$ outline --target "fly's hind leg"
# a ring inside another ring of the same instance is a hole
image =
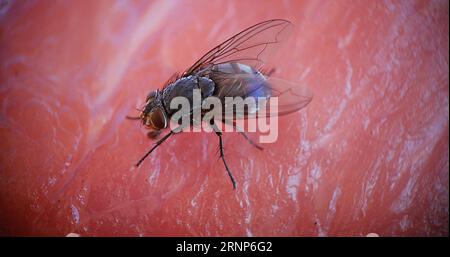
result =
[[[239,133],[253,146],[257,148],[257,149],[262,151],[263,150],[265,149],[259,145],[251,139],[249,138],[245,132],[241,132],[241,130]]]
[[[233,126],[239,133],[240,134],[253,146],[259,150],[264,150],[264,148],[259,145],[250,138],[247,135],[242,128],[237,125],[235,121],[231,121],[225,120],[224,122],[229,125]]]
[[[218,137],[219,137],[219,144],[220,156],[223,161],[225,167],[228,174],[230,178],[234,189],[236,189],[236,183],[234,178],[229,168],[225,159],[224,152],[223,144],[222,133],[220,129],[218,127],[214,122],[215,121],[211,121],[211,124],[210,124],[213,129]]]

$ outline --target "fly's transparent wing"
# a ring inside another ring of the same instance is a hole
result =
[[[277,43],[284,41],[289,35],[293,25],[288,21],[280,19],[275,19],[262,22],[248,28],[225,41],[208,52],[188,69],[183,74],[183,76],[200,73],[214,65],[231,62],[242,63],[257,69],[260,68],[276,47]]]
[[[215,82],[216,88],[213,95],[222,102],[222,117],[227,120],[254,118],[259,114],[266,117],[286,115],[304,108],[312,99],[313,95],[309,88],[301,84],[287,81],[277,78],[264,76],[263,74],[251,67],[238,63],[228,63],[215,66],[209,70],[208,76]]]
[[[271,90],[271,94],[269,98],[271,104],[273,98],[277,99],[276,107],[278,108],[275,109],[269,104],[265,106],[265,110],[266,116],[271,116],[275,115],[280,116],[289,114],[297,111],[303,108],[309,104],[313,98],[313,94],[309,88],[299,83],[292,82],[273,77],[269,77],[267,80],[268,87]]]

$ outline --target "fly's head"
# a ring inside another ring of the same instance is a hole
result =
[[[161,92],[157,90],[149,93],[146,99],[146,104],[143,110],[140,114],[139,118],[140,118],[144,126],[151,129],[156,130],[161,130],[168,127],[168,118],[164,109],[162,105],[162,97]]]

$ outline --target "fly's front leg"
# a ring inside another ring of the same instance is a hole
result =
[[[151,139],[156,139],[161,134],[161,130],[153,130],[151,131],[150,131],[147,133],[147,137]]]
[[[135,166],[138,167],[153,151],[166,140],[175,133],[172,131],[169,132],[169,133],[164,136],[164,137],[157,141],[155,145],[137,162]]]
[[[137,167],[151,154],[154,150],[171,136],[177,133],[181,132],[181,126],[180,126],[172,130],[162,138],[156,142],[156,143],[141,159],[137,162],[135,166]]]
[[[211,123],[211,126],[214,130],[216,134],[219,138],[219,142],[220,156],[223,161],[225,167],[228,174],[230,178],[234,189],[236,189],[236,183],[234,178],[229,168],[225,159],[224,152],[223,144],[222,133],[221,131],[216,124],[215,124],[213,120]]]

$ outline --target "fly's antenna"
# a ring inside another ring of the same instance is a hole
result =
[[[135,117],[130,116],[126,116],[127,119],[134,120],[140,120],[141,118],[137,116]]]

